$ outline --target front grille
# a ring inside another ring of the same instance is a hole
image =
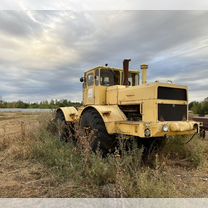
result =
[[[159,86],[158,89],[158,99],[174,100],[185,100],[186,102],[187,98],[187,94],[186,89],[175,88],[165,87]]]
[[[183,121],[187,120],[187,105],[170,104],[158,104],[158,120],[161,121]]]

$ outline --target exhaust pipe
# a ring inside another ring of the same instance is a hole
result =
[[[148,65],[144,64],[141,65],[142,75],[142,84],[146,84],[147,82],[147,73]]]
[[[128,78],[129,76],[129,62],[132,60],[130,59],[124,59],[123,62],[123,76],[124,74],[123,85],[124,85],[128,86],[129,84]]]

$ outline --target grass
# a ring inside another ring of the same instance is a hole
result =
[[[106,197],[162,197],[181,196],[177,191],[176,185],[174,181],[176,177],[170,177],[169,168],[163,165],[159,170],[151,169],[150,168],[141,166],[141,160],[142,150],[135,147],[130,151],[126,151],[122,149],[122,154],[117,153],[110,155],[106,158],[102,158],[99,154],[83,150],[80,146],[74,146],[73,144],[60,142],[56,137],[49,132],[43,127],[39,134],[35,144],[32,147],[32,159],[33,159],[45,165],[53,172],[60,183],[64,183],[71,180],[75,183],[77,187],[86,186],[82,194],[87,197],[92,190],[96,194],[91,196]],[[168,141],[168,143],[162,154],[164,162],[175,156],[180,160],[187,159],[191,164],[193,163],[192,167],[197,167],[200,165],[201,157],[201,152],[188,151],[191,149],[187,146],[177,143],[182,141],[182,139],[173,139]],[[156,161],[157,165],[160,166],[159,161]],[[79,192],[74,195],[79,197]]]
[[[4,138],[0,144],[0,158],[3,162],[2,165],[10,171],[12,165],[21,172],[21,175],[28,174],[20,180],[27,180],[23,187],[28,191],[18,192],[12,192],[8,193],[8,187],[0,190],[0,195],[6,197],[10,196],[21,197],[29,197],[33,196],[40,197],[135,197],[202,197],[208,195],[206,182],[203,180],[207,172],[207,160],[208,146],[207,141],[196,138],[191,141],[187,144],[184,144],[187,138],[170,138],[160,154],[156,155],[155,164],[155,168],[141,165],[141,160],[142,150],[135,147],[130,151],[125,151],[121,145],[121,150],[104,158],[99,153],[95,154],[88,149],[88,145],[76,145],[59,141],[54,134],[47,130],[48,123],[51,118],[51,114],[45,114],[39,118],[39,128],[34,129],[32,128],[22,136],[11,139]],[[17,177],[18,172],[11,176]],[[5,178],[9,176],[7,171]],[[26,163],[25,167],[21,166]]]
[[[55,175],[56,179],[59,183],[65,183],[72,180],[76,187],[80,187],[84,186],[85,188],[81,194],[88,197],[91,192],[96,192],[91,196],[98,197],[162,197],[160,196],[169,197],[177,192],[172,179],[167,183],[168,178],[165,174],[161,174],[162,172],[155,171],[151,169],[141,167],[140,163],[141,157],[141,150],[136,149],[131,152],[126,152],[122,157],[118,155],[109,155],[106,159],[96,154],[92,153],[88,156],[82,153],[81,149],[71,144],[62,143],[47,132],[40,132],[39,138],[32,147],[31,152],[31,159],[41,163],[45,166]],[[81,193],[77,193],[73,196],[79,197]]]
[[[206,162],[207,156],[206,152],[207,150],[207,143],[205,146],[205,142],[202,139],[197,136],[187,143],[188,139],[184,137],[170,138],[168,140],[163,150],[163,156],[164,154],[167,158],[186,162],[186,165],[191,168],[193,167],[196,168],[203,166],[204,162]]]

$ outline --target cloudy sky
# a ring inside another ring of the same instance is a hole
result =
[[[111,66],[116,67],[122,67],[122,60],[125,58],[132,58],[131,67],[138,70],[140,64],[145,63],[149,64],[149,81],[161,80],[162,81],[172,80],[174,83],[188,85],[190,90],[190,100],[201,100],[208,96],[208,28],[207,24],[208,16],[208,11],[93,11],[78,12],[68,11],[20,11],[0,11],[0,95],[5,100],[13,100],[38,101],[48,99],[61,99],[66,98],[75,101],[81,101],[81,86],[79,79],[85,70],[100,65],[107,63]]]

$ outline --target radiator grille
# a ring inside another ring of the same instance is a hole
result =
[[[165,104],[158,104],[158,120],[161,121],[183,121],[187,120],[187,105]]]
[[[171,88],[167,87],[163,87],[159,86],[158,89],[158,99],[162,99],[175,100],[185,100],[186,102],[187,98],[187,93],[185,89]]]

